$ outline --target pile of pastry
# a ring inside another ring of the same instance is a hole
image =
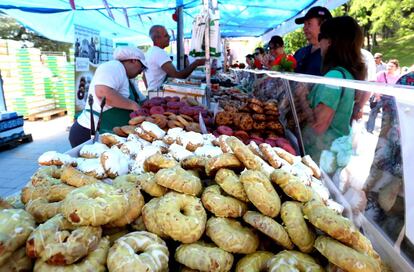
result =
[[[130,134],[125,138],[112,134],[102,134],[101,142],[82,146],[79,159],[57,153],[46,153],[39,158],[40,167],[22,193],[25,210],[18,210],[31,219],[20,220],[14,228],[15,232],[30,222],[24,237],[10,252],[25,246],[26,258],[30,264],[35,261],[34,271],[88,271],[92,270],[103,271],[193,271],[332,271],[339,269],[346,271],[381,271],[383,264],[367,238],[347,219],[341,215],[342,207],[330,198],[329,193],[320,177],[320,170],[310,157],[300,157],[265,143],[258,145],[253,141],[246,145],[235,137],[205,135],[176,128],[165,131],[143,123],[140,132]],[[56,205],[55,213],[36,216],[50,210]],[[3,223],[0,232],[11,232]],[[43,205],[35,214],[33,206]],[[11,220],[16,216],[10,215],[7,220]],[[142,132],[152,137],[141,136]]]

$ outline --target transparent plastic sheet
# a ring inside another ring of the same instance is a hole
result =
[[[409,167],[411,154],[414,149],[412,142],[413,132],[412,126],[413,122],[414,102],[413,96],[408,94],[414,91],[413,87],[320,77],[288,73],[248,70],[256,79],[249,91],[253,94],[262,94],[271,93],[280,101],[290,101],[285,96],[289,88],[293,96],[294,104],[279,108],[284,112],[281,119],[297,138],[298,142],[303,142],[306,154],[313,153],[320,156],[312,156],[326,174],[324,181],[329,180],[335,186],[330,188],[331,194],[336,196],[335,200],[348,202],[344,206],[349,207],[355,224],[361,227],[385,256],[386,260],[395,271],[414,271],[414,247],[411,241],[414,231],[413,200],[404,196],[414,192],[411,183],[404,183],[404,180],[410,180],[414,178],[413,170]],[[310,133],[315,120],[314,110],[308,108],[313,97],[315,103],[331,98],[334,92],[342,93],[339,98],[348,100],[348,104],[352,102],[354,112],[350,116],[359,117],[352,121],[348,119],[349,131],[344,135],[326,138],[319,142],[313,141],[318,135]],[[381,97],[379,106],[371,108],[369,104],[369,98],[373,93]],[[246,75],[247,70],[232,70],[241,81],[252,76]],[[309,93],[319,86],[321,90],[316,98]],[[298,123],[293,120],[293,108],[298,118]],[[302,137],[296,133],[297,127],[301,127]],[[277,84],[286,80],[289,87]],[[353,90],[359,90],[349,96]],[[335,191],[340,192],[340,199]]]

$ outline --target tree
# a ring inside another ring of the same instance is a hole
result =
[[[296,30],[287,34],[283,36],[285,50],[288,54],[296,52],[298,49],[306,45],[307,41],[304,35],[302,28],[300,28]]]
[[[35,47],[43,51],[67,52],[66,55],[69,56],[69,50],[72,46],[72,44],[55,41],[46,38],[34,32],[27,29],[21,25],[13,18],[4,14],[0,14],[0,39],[8,39],[13,40],[22,41]]]

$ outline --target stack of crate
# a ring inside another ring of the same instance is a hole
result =
[[[74,63],[68,63],[65,56],[52,56],[50,55],[45,57],[45,62],[47,66],[51,71],[54,76],[54,81],[52,85],[53,91],[47,93],[53,97],[58,108],[66,109],[68,111],[68,115],[73,117],[75,110],[75,85],[74,81],[75,77],[74,72]]]
[[[15,111],[21,115],[27,116],[55,108],[55,104],[53,99],[47,99],[45,95],[44,84],[44,70],[40,58],[40,50],[35,48],[22,48],[19,42],[7,40],[0,40],[0,69],[2,74],[4,94],[8,110]]]

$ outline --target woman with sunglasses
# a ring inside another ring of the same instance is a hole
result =
[[[114,52],[114,60],[103,63],[98,67],[90,84],[88,94],[93,96],[92,112],[87,106],[72,126],[69,135],[69,140],[72,148],[90,139],[91,120],[90,115],[93,114],[95,129],[98,121],[102,99],[105,98],[106,103],[103,109],[99,133],[108,132],[117,126],[127,125],[129,120],[129,116],[131,112],[139,109],[139,105],[147,98],[138,90],[135,79],[138,75],[145,70],[147,66],[143,52],[136,48],[132,47],[119,47]]]
[[[304,145],[306,153],[311,155],[315,161],[319,161],[322,150],[329,150],[333,141],[338,138],[350,134],[350,122],[353,110],[355,90],[351,88],[346,88],[324,84],[319,84],[314,86],[307,97],[309,103],[311,116],[311,122],[304,127],[303,134]],[[363,34],[357,22],[352,18],[348,16],[343,16],[330,19],[324,22],[321,26],[318,38],[320,45],[322,60],[321,72],[324,77],[364,80],[366,71],[361,52],[363,41]]]

